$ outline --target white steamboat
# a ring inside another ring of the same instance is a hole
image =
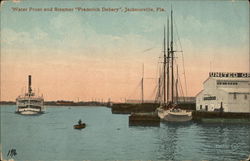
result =
[[[39,96],[35,94],[32,90],[31,85],[31,75],[29,75],[28,80],[28,92],[22,95],[19,95],[16,99],[16,104],[17,106],[16,113],[24,115],[32,115],[43,114],[45,111],[44,104],[44,100],[43,96]]]

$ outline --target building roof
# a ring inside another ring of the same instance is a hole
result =
[[[219,89],[228,93],[232,93],[230,94],[234,93],[249,94],[250,94],[250,88],[222,88],[224,89]]]
[[[201,93],[205,90],[204,89],[202,90],[198,93],[194,96],[196,97]]]

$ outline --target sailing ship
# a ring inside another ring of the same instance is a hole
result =
[[[16,104],[17,106],[16,113],[24,115],[34,115],[41,114],[45,112],[44,104],[44,100],[43,96],[39,96],[35,94],[32,90],[31,83],[31,75],[29,75],[28,78],[28,92],[18,96],[16,99]]]
[[[169,45],[169,19],[167,22],[167,52],[166,49],[165,26],[164,27],[164,45],[163,54],[164,52],[163,59],[164,57],[163,66],[163,83],[161,83],[163,86],[163,90],[162,88],[163,94],[163,101],[157,111],[159,118],[164,121],[181,122],[190,121],[192,118],[192,112],[186,110],[182,110],[179,104],[178,103],[178,68],[177,66],[176,73],[176,80],[173,79],[175,78],[174,71],[174,64],[175,60],[174,53],[177,51],[174,51],[173,46],[173,12],[171,8],[171,40]],[[159,83],[160,84],[161,79],[159,79]],[[159,84],[159,91],[160,91],[160,87],[161,88]],[[167,75],[167,79],[166,81],[166,77]],[[166,101],[166,97],[167,95],[167,99]],[[167,87],[166,85],[167,82]],[[167,89],[167,94],[166,92]]]

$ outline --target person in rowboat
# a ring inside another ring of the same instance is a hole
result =
[[[82,123],[81,118],[78,122],[79,125],[83,124]]]

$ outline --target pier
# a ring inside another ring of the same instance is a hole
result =
[[[149,103],[137,104],[121,103],[116,103],[118,104],[113,104],[112,107],[112,113],[115,114],[130,114],[134,112],[140,112],[147,113],[154,112],[159,105],[158,103]]]
[[[199,111],[193,111],[192,114],[192,120],[196,122],[213,123],[250,123],[250,113],[239,113],[219,112]],[[142,113],[138,112],[136,113],[132,113],[129,117],[129,126],[160,126],[160,119],[157,114],[156,112]]]
[[[130,114],[134,112],[135,113],[139,112],[142,113],[150,113],[155,112],[155,111],[160,105],[157,103],[150,103],[136,104],[122,103],[112,104],[112,113],[115,114]],[[190,110],[195,110],[195,103],[180,103],[180,104],[183,109]]]
[[[244,113],[228,112],[224,112],[200,111],[193,111],[192,114],[192,119],[195,121],[212,122],[230,123],[250,123],[250,113]]]
[[[129,126],[160,126],[160,119],[157,114],[158,113],[152,112],[154,113],[132,113],[129,117]]]

